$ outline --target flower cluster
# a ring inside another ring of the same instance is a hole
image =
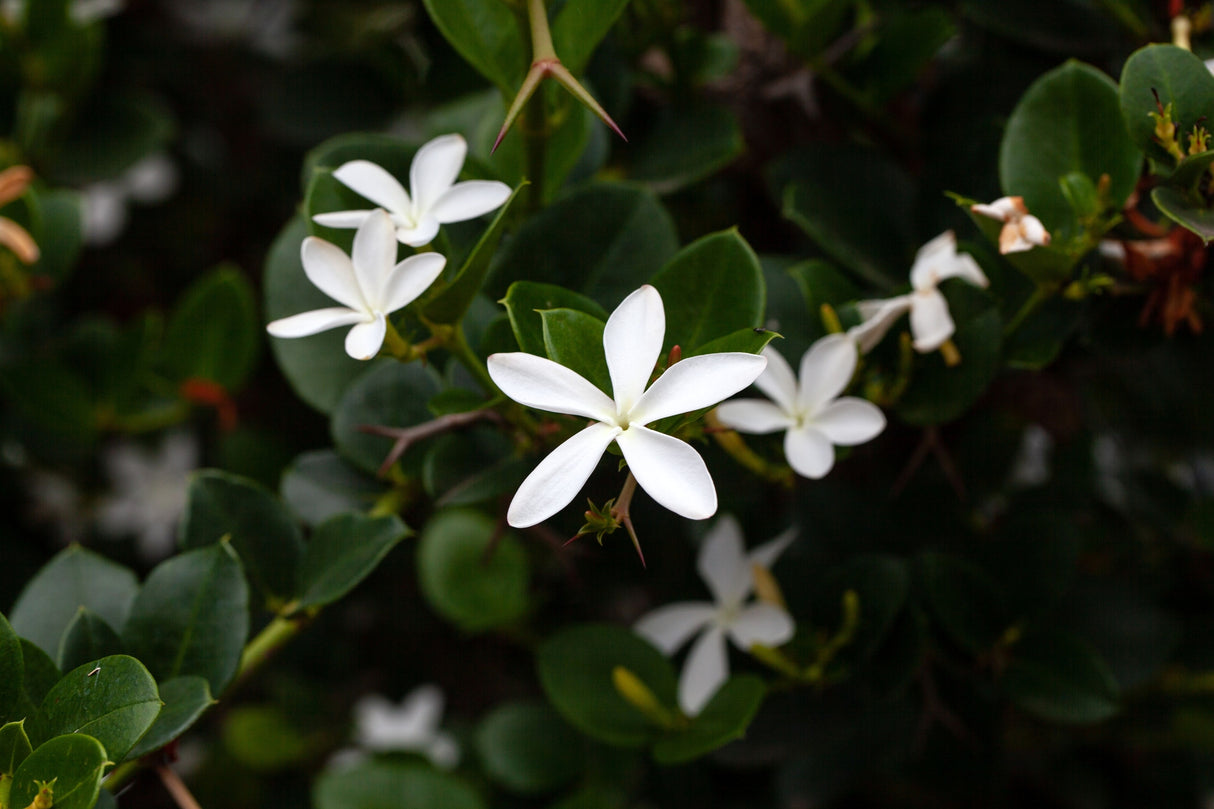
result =
[[[971,206],[971,212],[1005,223],[999,235],[999,246],[1001,254],[1027,251],[1036,246],[1047,246],[1050,241],[1050,235],[1039,219],[1029,213],[1022,197],[1016,196],[1005,196],[989,204],[975,204]]]

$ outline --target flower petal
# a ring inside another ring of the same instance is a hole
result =
[[[1005,196],[1000,198],[989,204],[971,204],[971,211],[980,215],[1006,222],[1010,219],[1018,218],[1026,212],[1022,198]]]
[[[1041,246],[1049,245],[1050,239],[1050,235],[1038,218],[1029,214],[1023,218],[1021,222],[1021,231],[1025,239],[1034,245]]]
[[[315,237],[306,237],[301,246],[301,259],[305,273],[310,281],[328,296],[352,309],[369,313],[369,307],[362,290],[359,286],[351,260],[342,250],[331,243]]]
[[[419,214],[429,214],[440,199],[453,185],[463,165],[467,151],[467,145],[463,137],[458,134],[450,134],[433,139],[421,147],[415,155],[410,171],[410,187],[415,205],[415,211]]]
[[[373,310],[388,312],[383,306],[382,291],[396,261],[398,245],[393,224],[388,214],[378,208],[360,225],[354,236],[351,257],[355,276],[369,306]]]
[[[864,322],[849,329],[847,333],[848,337],[856,341],[862,353],[866,353],[874,348],[882,339],[898,318],[911,308],[911,295],[905,295],[889,299],[861,301],[856,305]]]
[[[752,565],[757,564],[765,568],[770,569],[778,558],[789,545],[793,542],[797,535],[797,530],[795,527],[787,530],[771,540],[756,547],[748,555],[748,560]]]
[[[453,186],[437,200],[433,206],[427,209],[427,213],[432,216],[440,223],[451,223],[475,218],[498,208],[508,199],[511,193],[510,187],[503,183],[495,181],[465,181]]]
[[[747,651],[755,644],[761,644],[767,646],[779,646],[791,639],[795,631],[795,623],[787,611],[774,605],[759,601],[744,608],[729,625],[728,630],[731,639],[740,648]]]
[[[383,314],[377,314],[373,320],[359,323],[353,326],[346,336],[345,345],[345,350],[350,357],[360,360],[369,360],[375,357],[382,346],[386,333],[386,320]]]
[[[959,278],[971,284],[984,288],[989,287],[989,281],[974,258],[970,255],[965,253],[959,253],[940,271],[939,279],[944,280],[950,278]]]
[[[418,737],[425,738],[433,735],[440,723],[445,701],[443,691],[435,684],[424,684],[417,687],[407,695],[396,712],[396,718],[403,729]]]
[[[950,230],[942,233],[919,248],[910,272],[910,280],[914,290],[923,290],[934,286],[945,276],[943,273],[956,257],[956,241],[954,232]]]
[[[680,440],[638,425],[632,425],[618,436],[616,440],[638,483],[653,499],[666,508],[688,519],[704,519],[716,512],[717,499],[712,480],[701,457],[691,446]]]
[[[834,448],[825,435],[810,424],[788,431],[785,436],[784,448],[787,461],[797,474],[808,478],[817,479],[826,475],[834,465]]]
[[[409,195],[395,177],[378,165],[366,160],[354,160],[344,164],[333,172],[333,176],[352,190],[390,212],[396,214],[407,214],[411,212],[412,206]]]
[[[709,588],[718,606],[726,610],[731,610],[740,604],[753,588],[753,575],[750,563],[746,556],[743,537],[739,524],[731,515],[723,515],[706,536],[697,559],[697,570]]]
[[[358,228],[376,209],[354,210],[324,213],[313,215],[312,220],[318,224],[334,228]]]
[[[437,235],[440,228],[438,220],[428,214],[424,214],[419,219],[416,225],[408,225],[398,222],[397,233],[397,241],[412,247],[419,247],[429,244]]]
[[[712,627],[701,635],[691,648],[679,679],[678,694],[680,706],[687,715],[696,716],[728,678],[728,662],[724,631],[718,627]]]
[[[402,308],[416,299],[441,275],[446,263],[446,258],[438,253],[428,252],[408,257],[392,268],[384,282],[380,298],[384,313],[389,314]],[[396,242],[392,240],[394,248]]]
[[[738,431],[753,434],[764,434],[787,429],[795,423],[793,419],[777,405],[767,400],[753,399],[737,399],[721,403],[715,411],[719,423]]]
[[[763,349],[762,354],[768,361],[766,368],[755,381],[755,385],[789,415],[794,412],[797,390],[797,380],[790,365],[780,352],[769,345]]]
[[[307,336],[337,327],[367,321],[367,314],[344,307],[335,307],[310,311],[273,321],[267,325],[267,331],[273,336],[283,338],[294,338]]]
[[[668,656],[672,654],[700,629],[711,623],[716,611],[714,606],[708,603],[682,602],[663,606],[645,615],[635,623],[632,629]]]
[[[867,400],[856,397],[844,397],[829,404],[814,417],[812,424],[834,445],[853,446],[870,440],[879,434],[886,425],[886,420],[880,408]]]
[[[552,412],[581,416],[603,422],[614,422],[616,415],[614,403],[603,392],[575,372],[548,359],[520,352],[492,354],[487,361],[488,372],[495,383],[507,396],[523,405]]]
[[[933,289],[923,292],[915,293],[910,315],[911,323],[911,331],[914,338],[914,347],[918,352],[925,353],[934,350],[951,337],[955,329],[954,323],[949,313],[947,300],[938,290]]]
[[[806,417],[815,419],[815,414],[843,391],[850,382],[858,361],[858,352],[854,341],[845,335],[831,334],[818,340],[804,353],[800,365],[800,383],[795,411]]]
[[[605,450],[620,433],[619,428],[596,422],[579,432],[554,449],[531,473],[519,487],[508,509],[507,520],[512,527],[521,528],[532,526],[552,516],[573,500],[591,474]]]
[[[688,357],[669,367],[640,398],[628,413],[630,423],[643,425],[668,416],[684,413],[711,406],[746,388],[762,373],[766,365],[766,359],[759,355],[736,352],[724,352]]]
[[[604,329],[604,350],[612,384],[613,396],[619,413],[628,413],[641,397],[661,351],[665,327],[664,307],[659,293],[651,285],[643,285],[624,299],[609,317]]]

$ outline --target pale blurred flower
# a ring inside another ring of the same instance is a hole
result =
[[[449,769],[457,765],[460,758],[460,749],[454,738],[440,729],[441,718],[444,705],[444,695],[436,685],[426,684],[416,688],[397,706],[377,694],[362,697],[354,707],[357,743],[365,750],[380,752],[397,751],[412,751],[426,756],[437,766]]]
[[[989,204],[975,204],[970,207],[974,213],[1003,222],[999,240],[1000,253],[1005,254],[1030,250],[1035,246],[1044,246],[1050,243],[1050,235],[1038,218],[1030,214],[1021,196],[1005,196]]]
[[[26,490],[30,500],[29,516],[33,522],[47,525],[63,544],[79,541],[84,536],[88,521],[83,496],[73,480],[55,472],[35,469],[30,471],[25,478]]]
[[[296,0],[165,0],[164,4],[169,14],[185,27],[194,39],[205,44],[226,43],[243,43],[255,51],[280,59],[291,55],[298,47],[301,39],[294,28],[299,6]]]
[[[178,182],[178,169],[165,153],[155,153],[140,160],[117,178],[89,185],[84,188],[84,238],[87,244],[100,247],[111,243],[121,235],[128,222],[128,206],[130,202],[151,205],[167,200],[176,190]]]
[[[147,559],[161,559],[172,552],[178,520],[186,506],[189,476],[200,463],[200,449],[195,436],[185,432],[170,432],[162,437],[159,448],[151,450],[131,442],[117,443],[106,451],[102,460],[112,487],[110,493],[102,497],[98,505],[97,524],[102,533],[117,537],[134,535],[139,552]]]

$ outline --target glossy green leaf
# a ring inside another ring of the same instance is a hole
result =
[[[187,675],[167,679],[159,684],[159,696],[163,705],[150,728],[133,747],[127,756],[132,759],[137,759],[166,745],[188,730],[207,709],[215,703],[206,680],[199,676]]]
[[[630,152],[629,177],[660,194],[669,194],[689,186],[723,169],[742,155],[745,147],[742,132],[735,113],[723,104],[695,103],[660,109],[655,115],[652,127]]]
[[[475,738],[476,748],[487,774],[509,791],[526,795],[550,792],[569,783],[581,773],[586,764],[586,747],[583,739],[548,705],[516,702],[499,706],[483,720],[477,729]]]
[[[404,364],[387,360],[372,367],[346,390],[334,412],[330,427],[335,446],[343,458],[365,473],[376,474],[392,447],[393,439],[364,433],[359,427],[366,425],[376,425],[396,428],[413,426],[433,420],[426,404],[439,389],[432,371],[417,363]],[[404,462],[420,461],[428,442],[419,442],[405,451]]]
[[[515,491],[532,469],[531,462],[515,455],[508,439],[497,429],[474,429],[460,434],[440,437],[426,456],[422,472],[427,493],[435,499],[436,506],[441,507],[485,503]]]
[[[49,655],[54,656],[58,654],[61,637],[81,606],[87,607],[112,626],[123,626],[138,588],[137,578],[130,570],[80,546],[72,545],[55,555],[26,585],[10,613],[13,628],[20,636],[33,642]]]
[[[551,19],[551,33],[556,51],[563,64],[575,75],[580,74],[589,62],[592,53],[611,28],[627,4],[629,0],[566,0]]]
[[[306,547],[299,568],[299,608],[323,606],[341,598],[372,572],[388,552],[412,532],[395,516],[371,517],[360,514],[344,514],[333,517],[317,526]]]
[[[417,144],[395,135],[373,132],[357,132],[343,134],[328,139],[308,152],[303,163],[300,186],[306,191],[312,186],[314,175],[323,169],[334,169],[351,160],[360,159],[372,161],[397,178],[408,178],[412,161],[418,148]],[[335,208],[306,208],[308,215],[339,209]],[[346,188],[353,196],[350,200],[360,200],[363,208],[368,205],[368,201]],[[337,187],[346,187],[338,182]]]
[[[1095,183],[1106,173],[1110,179],[1107,200],[1110,209],[1119,211],[1138,180],[1143,156],[1128,135],[1121,117],[1116,85],[1102,73],[1086,64],[1070,61],[1039,78],[1024,95],[1008,120],[998,162],[1004,194],[1022,196],[1029,211],[1038,217],[1057,239],[1073,231],[1075,214],[1060,186],[1060,180],[1073,171],[1084,175]]]
[[[103,771],[108,761],[106,751],[98,740],[83,734],[69,734],[54,738],[34,750],[21,764],[14,775],[9,806],[14,807],[26,807],[31,805],[40,790],[40,783],[53,782],[53,805],[55,809],[91,809],[97,800]]]
[[[387,489],[387,485],[352,466],[333,450],[326,449],[300,454],[283,473],[281,485],[281,496],[295,517],[310,525],[316,525],[333,516],[350,511],[360,512],[368,510]]]
[[[316,809],[457,809],[484,809],[485,805],[477,791],[457,776],[438,771],[426,765],[394,762],[369,761],[348,768],[328,770],[317,780],[313,792],[313,799]]]
[[[716,693],[686,729],[669,734],[656,742],[653,749],[654,759],[660,764],[668,765],[690,761],[714,750],[729,742],[744,736],[747,728],[762,703],[766,690],[764,682],[759,678],[748,675],[738,675],[730,678]]]
[[[22,685],[24,674],[24,668],[21,641],[4,615],[0,612],[0,724],[18,718],[15,713],[22,694]]]
[[[193,475],[189,485],[186,509],[183,515],[179,535],[179,546],[186,550],[207,547],[226,537],[239,555],[251,583],[271,599],[288,600],[296,594],[296,572],[303,549],[302,538],[298,528],[276,497],[252,480],[216,470],[204,470]]]
[[[1187,50],[1173,45],[1153,44],[1136,50],[1124,64],[1120,78],[1119,105],[1126,129],[1137,148],[1162,166],[1166,175],[1176,164],[1175,159],[1155,139],[1155,121],[1151,114],[1160,112],[1157,104],[1172,105],[1172,120],[1176,125],[1181,148],[1188,150],[1187,136],[1195,125],[1208,116],[1214,105],[1214,78],[1198,56]]]
[[[653,284],[661,294],[666,316],[665,348],[678,344],[688,353],[705,343],[741,329],[761,326],[766,302],[765,282],[757,256],[737,231],[732,229],[703,237],[680,251],[653,279]]]
[[[918,557],[918,573],[927,602],[937,622],[954,642],[970,653],[980,655],[990,651],[1009,624],[1002,598],[996,584],[981,568],[960,557],[936,552],[926,552]]]
[[[249,592],[240,560],[227,541],[183,553],[160,564],[152,571],[135,601],[123,632],[123,639],[131,651],[161,681],[184,675],[197,675],[207,679],[212,693],[221,693],[236,672],[249,628]]]
[[[503,301],[517,342],[521,351],[539,356],[547,356],[541,311],[559,309],[581,311],[601,321],[607,320],[608,314],[595,300],[558,285],[525,281],[518,281],[511,284]]]
[[[460,56],[500,89],[505,97],[510,98],[515,94],[530,61],[528,47],[524,41],[525,21],[500,0],[424,0],[425,7],[435,25]]]
[[[29,361],[16,363],[0,371],[0,388],[9,400],[16,415],[33,427],[66,445],[87,448],[97,439],[98,417],[96,397],[80,373],[55,360],[37,362]]]
[[[1166,186],[1159,186],[1151,190],[1151,197],[1156,206],[1171,219],[1202,238],[1207,243],[1214,239],[1214,209],[1205,204],[1204,200],[1177,188]]]
[[[32,746],[24,728],[24,720],[7,723],[0,727],[0,778],[13,775],[18,767],[32,751]]]
[[[1013,647],[1012,658],[1000,682],[1001,687],[1019,707],[1049,721],[1072,723],[1098,722],[1115,714],[1119,708],[1119,690],[1115,679],[1100,656],[1081,639],[1063,631],[1045,629],[1027,632]]]
[[[122,652],[121,642],[116,631],[96,613],[82,606],[62,636],[57,657],[58,668],[63,671],[69,671],[90,661]]]
[[[552,309],[539,312],[542,321],[545,350],[549,359],[570,368],[604,392],[610,393],[611,385],[603,343],[604,322],[591,315],[571,309]]]
[[[502,532],[493,519],[479,512],[452,508],[435,515],[425,527],[418,550],[418,575],[422,592],[430,606],[464,631],[476,632],[511,624],[523,617],[530,607],[529,588],[530,572],[524,549],[511,531]]]
[[[44,652],[30,641],[22,637],[21,642],[21,653],[24,666],[24,673],[22,685],[23,693],[18,705],[18,713],[25,717],[31,717],[50,691],[59,680],[61,675],[53,660]]]
[[[866,297],[863,290],[831,263],[820,259],[813,259],[790,266],[786,272],[796,283],[804,300],[805,309],[802,317],[808,320],[810,340],[816,340],[828,333],[821,320],[822,305],[829,305],[837,311],[841,305]],[[779,304],[773,293],[769,309]],[[774,325],[775,331],[781,331],[783,324],[779,322]]]
[[[847,77],[875,107],[883,107],[909,86],[913,85],[944,45],[956,36],[957,27],[951,14],[943,8],[930,7],[916,10],[894,9],[880,15],[876,21],[873,46],[858,56],[858,63],[848,67]]]
[[[156,682],[140,660],[124,655],[114,655],[88,662],[65,674],[46,696],[35,719],[29,725],[29,737],[37,745],[55,737],[70,733],[83,733],[98,740],[114,763],[121,762],[136,742],[151,726],[161,708]]]
[[[745,0],[746,7],[774,34],[782,38],[792,51],[803,58],[813,56],[843,32],[843,25],[856,0]]]
[[[1006,343],[1004,360],[1008,367],[1024,370],[1041,370],[1053,363],[1068,340],[1077,330],[1083,310],[1079,302],[1057,297],[1048,301],[1016,330]]]
[[[550,702],[574,727],[599,740],[616,746],[641,747],[660,736],[659,727],[620,695],[614,685],[613,670],[621,665],[642,681],[661,703],[673,711],[676,704],[676,677],[672,667],[659,651],[628,629],[612,625],[586,624],[564,628],[544,642],[537,652],[537,666],[541,683]]]
[[[230,392],[240,389],[255,366],[262,337],[251,286],[239,269],[229,265],[222,265],[197,280],[185,291],[168,321],[162,344],[162,365],[169,378],[177,381],[198,378],[214,382]]]
[[[781,336],[775,332],[757,328],[744,328],[711,340],[688,352],[684,353],[685,357],[724,352],[736,352],[758,354],[775,339]]]

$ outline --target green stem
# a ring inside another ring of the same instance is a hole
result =
[[[532,62],[544,60],[556,60],[557,56],[550,31],[545,0],[528,0],[527,5],[528,18],[532,48]]]
[[[1003,336],[1005,340],[1011,337],[1023,324],[1026,319],[1034,313],[1048,300],[1056,294],[1058,287],[1053,284],[1039,284],[1014,316],[1004,327]]]
[[[275,653],[311,622],[316,613],[306,612],[300,615],[291,617],[277,616],[245,646],[236,676],[230,688],[236,687],[263,666],[270,658]],[[284,614],[290,610],[289,605],[282,610]]]
[[[469,346],[461,324],[457,325],[452,330],[446,342],[445,347],[473,376],[485,391],[489,395],[494,397],[502,395],[500,390],[490,376],[485,365]]]

